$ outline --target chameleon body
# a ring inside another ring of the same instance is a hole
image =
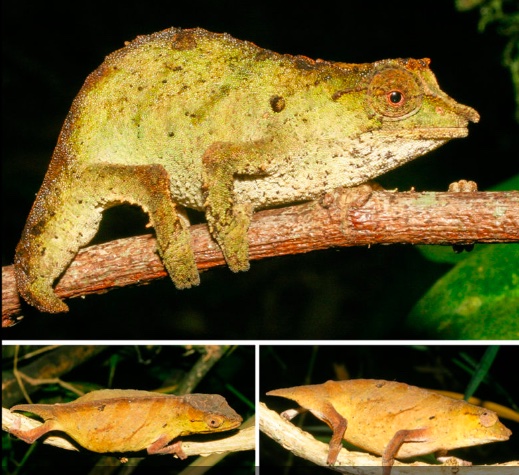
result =
[[[98,229],[104,209],[123,203],[137,204],[147,212],[156,234],[158,251],[172,280],[179,289],[199,284],[199,276],[191,244],[185,207],[204,211],[210,231],[233,272],[249,269],[247,230],[254,210],[316,198],[333,189],[358,185],[424,154],[451,139],[467,136],[467,123],[480,120],[476,111],[458,103],[441,91],[426,59],[393,59],[364,64],[348,64],[278,54],[224,34],[216,34],[200,29],[185,30],[173,28],[147,36],[141,36],[112,54],[86,80],[65,121],[47,173],[27,221],[15,254],[15,270],[18,289],[26,301],[44,312],[63,312],[69,309],[53,292],[53,286],[81,247],[89,243]]]
[[[42,426],[26,431],[11,428],[11,433],[29,443],[52,431],[65,432],[80,445],[89,450],[102,453],[117,452],[129,452],[145,450],[150,454],[171,453],[182,459],[186,458],[181,446],[181,440],[170,443],[173,439],[193,434],[203,434],[220,432],[234,429],[241,424],[242,418],[230,407],[222,396],[209,394],[192,394],[177,396],[137,390],[115,390],[92,391],[71,402],[62,404],[22,404],[12,407],[10,411],[25,411],[38,415],[46,421]]]
[[[322,384],[300,386],[269,391],[266,395],[283,397],[295,401],[302,407],[298,410],[287,410],[282,415],[289,420],[303,410],[308,410],[332,429],[333,435],[329,445],[327,464],[334,464],[342,447],[342,439],[368,452],[382,456],[385,475],[389,474],[395,458],[401,459],[434,453],[443,453],[450,450],[510,439],[511,431],[504,426],[493,411],[407,384],[391,381],[362,379],[343,381],[328,381]]]

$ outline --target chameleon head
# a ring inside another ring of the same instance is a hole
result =
[[[479,115],[474,109],[458,103],[440,89],[433,73],[429,68],[429,59],[388,59],[369,64],[353,65],[338,63],[339,67],[345,71],[345,77],[349,79],[353,67],[361,73],[355,75],[355,81],[346,83],[344,88],[336,91],[333,95],[334,101],[344,108],[352,119],[341,123],[346,130],[337,129],[336,141],[348,152],[346,162],[354,158],[354,166],[345,174],[362,179],[351,180],[350,186],[380,175],[430,151],[455,138],[465,137],[468,133],[468,122],[479,122]]]
[[[458,410],[453,413],[452,417],[447,416],[443,422],[443,427],[435,427],[436,437],[439,443],[444,449],[449,450],[458,448],[475,446],[495,442],[508,440],[511,436],[512,432],[500,422],[497,415],[494,411],[467,403],[463,403],[458,406]]]
[[[474,109],[456,102],[440,89],[433,73],[429,68],[429,59],[398,59],[380,61],[374,64],[373,72],[367,90],[367,114],[379,121],[382,130],[397,130],[404,129],[407,133],[423,139],[431,138],[448,140],[448,139],[466,136],[468,122],[479,122],[479,115]]]
[[[231,408],[223,397],[219,395],[197,394],[189,394],[184,397],[189,406],[186,416],[190,419],[181,435],[197,434],[221,432],[237,428],[242,422],[243,418]]]
[[[502,441],[508,440],[512,433],[511,431],[500,422],[496,413],[490,410],[478,407],[479,411],[477,417],[478,426],[477,427],[479,433],[485,437],[485,442]]]

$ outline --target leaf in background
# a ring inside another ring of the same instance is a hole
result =
[[[489,191],[510,191],[519,190],[519,174],[514,176],[513,176],[506,180],[490,188]]]
[[[412,330],[428,337],[448,339],[519,339],[519,244],[488,245],[456,265],[433,285],[412,310],[408,318],[408,325]]]

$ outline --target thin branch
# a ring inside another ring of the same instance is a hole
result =
[[[356,475],[380,475],[381,457],[376,457],[365,453],[349,451],[343,448],[340,452],[335,465],[329,467],[326,463],[329,445],[321,442],[283,418],[277,413],[271,410],[263,403],[259,403],[259,430],[297,456],[310,461],[320,466],[327,467],[334,471]],[[415,462],[409,465],[396,460],[392,470],[392,475],[408,475],[416,473],[416,466],[426,466],[435,467],[435,474],[442,475],[452,475],[454,466],[444,465],[431,465],[421,462]],[[499,475],[517,475],[517,468],[519,464],[519,460],[490,466],[499,468]],[[470,470],[471,475],[481,473],[482,475],[488,473],[488,466],[472,466]]]
[[[184,394],[191,393],[197,385],[205,376],[209,371],[221,358],[229,348],[229,346],[221,345],[206,345],[203,347],[203,354],[201,354],[198,360],[184,377],[176,390],[176,394]]]
[[[60,346],[39,356],[34,360],[18,368],[18,371],[23,373],[22,379],[26,382],[25,389],[29,395],[38,390],[41,384],[46,384],[50,381],[54,381],[105,350],[108,347],[104,345],[67,345]],[[24,394],[15,376],[14,371],[6,369],[2,371],[2,396],[3,404],[10,407],[24,398]]]
[[[333,192],[320,201],[282,208],[262,211],[255,214],[249,233],[251,260],[283,255],[301,253],[333,247],[360,246],[395,243],[418,244],[450,244],[519,242],[519,191],[499,192],[409,192],[371,191],[367,187]],[[56,286],[56,294],[63,299],[96,293],[103,293],[114,288],[130,285],[144,284],[167,275],[155,250],[155,241],[151,234],[88,247],[80,251]],[[206,225],[192,226],[192,241],[199,269],[203,270],[225,264],[222,254],[210,236]],[[7,266],[2,268],[2,327],[12,326],[21,318],[21,307],[15,284],[13,266]]]
[[[9,432],[11,428],[15,427],[17,429],[26,431],[40,426],[44,423],[21,414],[11,412],[7,409],[2,407],[2,430]],[[43,443],[64,449],[78,451],[78,448],[67,439],[59,436],[53,435],[44,439]]]

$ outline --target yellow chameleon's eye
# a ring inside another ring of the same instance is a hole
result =
[[[205,421],[208,426],[214,429],[219,427],[223,424],[224,420],[221,416],[213,414],[209,414],[205,416]]]
[[[396,68],[387,68],[379,71],[374,75],[368,88],[368,99],[371,106],[375,112],[390,120],[398,120],[409,116],[417,112],[421,106],[423,93],[421,86],[412,74],[404,69]]]

